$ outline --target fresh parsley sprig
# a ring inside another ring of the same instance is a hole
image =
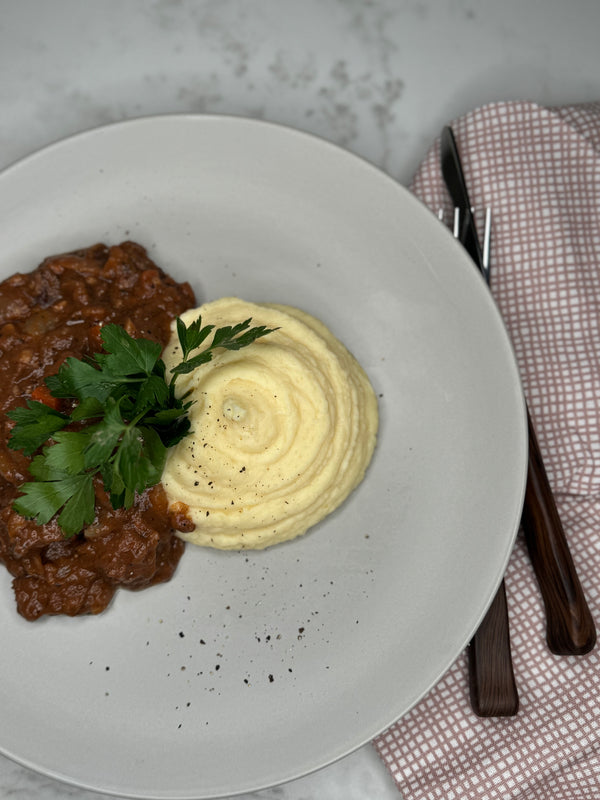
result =
[[[58,513],[57,521],[66,537],[74,536],[95,519],[94,478],[99,475],[114,508],[131,507],[137,494],[160,482],[168,448],[176,444],[191,431],[187,413],[193,401],[175,395],[177,375],[188,373],[211,360],[216,349],[239,350],[273,331],[264,326],[250,327],[251,318],[237,325],[215,329],[214,325],[202,326],[202,317],[187,325],[179,318],[175,321],[183,359],[167,377],[160,344],[144,338],[132,338],[122,327],[111,323],[101,329],[104,351],[86,360],[68,357],[55,374],[46,378],[46,386],[54,398],[72,401],[73,409],[68,415],[36,400],[28,400],[25,406],[8,411],[8,415],[15,423],[8,442],[9,447],[33,457],[29,470],[33,479],[20,487],[22,493],[13,504],[14,509],[25,517],[35,519],[38,524],[46,524]],[[212,334],[210,345],[199,353],[192,355]]]

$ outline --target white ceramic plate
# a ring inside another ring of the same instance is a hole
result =
[[[214,798],[262,788],[300,776],[341,757],[371,739],[411,708],[445,672],[472,636],[501,579],[518,527],[525,475],[526,439],[522,394],[511,348],[497,310],[471,262],[444,227],[401,186],[362,160],[323,141],[283,127],[239,118],[169,115],[113,125],[65,140],[14,165],[0,176],[0,276],[32,269],[47,255],[104,241],[137,240],[174,277],[191,281],[200,301],[226,295],[296,304],[322,319],[352,350],[368,372],[380,398],[381,426],[377,450],[366,480],[340,510],[300,540],[262,552],[238,554],[188,548],[171,583],[138,594],[121,591],[109,609],[99,617],[24,622],[15,611],[8,574],[0,574],[0,718],[0,752],[35,770],[86,788],[138,798]]]

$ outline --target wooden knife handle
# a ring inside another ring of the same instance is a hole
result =
[[[471,706],[476,714],[481,717],[515,716],[519,707],[518,693],[513,670],[510,645],[508,615],[504,580],[502,582],[491,605],[469,645],[468,652]]]
[[[539,585],[546,612],[547,628],[546,632],[548,648],[554,653],[561,655],[579,655],[587,653],[594,647],[596,640],[595,626],[576,571],[548,480],[531,417],[528,411],[529,461],[525,499],[522,517],[522,524],[530,557]]]

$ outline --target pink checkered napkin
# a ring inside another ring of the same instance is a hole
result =
[[[477,209],[492,208],[491,274],[492,290],[511,336],[521,373],[524,389],[570,548],[594,618],[600,627],[600,103],[550,109],[522,101],[487,105],[452,123],[463,163],[472,204]],[[586,657],[553,656],[546,647],[544,609],[523,540],[519,535],[506,575],[514,667],[522,707],[515,718],[479,719],[469,705],[467,662],[463,653],[434,689],[408,714],[373,742],[406,800],[509,800],[579,800],[600,798],[600,644]],[[442,207],[450,221],[451,206],[440,172],[437,141],[414,177],[411,189],[435,212]]]

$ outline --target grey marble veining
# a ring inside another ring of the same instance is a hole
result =
[[[444,121],[490,100],[523,98],[553,103],[593,98],[597,89],[595,23],[600,13],[594,0],[530,0],[524,9],[517,0],[496,4],[490,1],[441,4],[419,0],[303,0],[206,0],[197,3],[180,0],[106,0],[101,4],[73,0],[2,2],[1,7],[0,162],[6,164],[55,139],[86,128],[141,115],[184,111],[246,115],[287,124],[320,135],[368,159],[406,183]],[[571,42],[577,42],[577,59],[573,58]]]
[[[182,112],[244,115],[290,125],[325,138],[373,162],[401,182],[407,183],[443,124],[477,105],[499,99],[527,99],[549,104],[600,99],[600,52],[597,46],[600,6],[595,0],[504,0],[456,0],[450,4],[429,0],[151,0],[53,0],[0,0],[0,168],[55,140],[87,128],[142,115]],[[245,796],[245,800],[389,800],[401,797],[372,748],[368,744],[341,761],[298,781]],[[0,757],[0,799],[50,800],[61,797],[93,800],[100,796],[55,782]]]

